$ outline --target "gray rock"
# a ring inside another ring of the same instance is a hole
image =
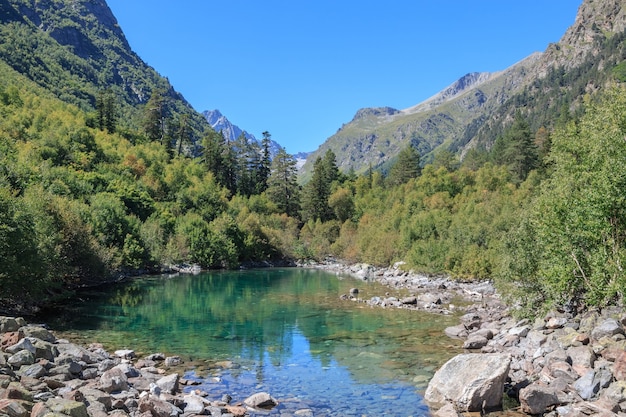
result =
[[[0,400],[0,415],[12,417],[28,417],[30,413],[21,405],[19,401],[15,400],[5,399],[7,400]]]
[[[117,357],[125,359],[132,359],[136,357],[134,350],[128,349],[122,349],[120,350],[116,350],[114,353]]]
[[[203,398],[197,395],[186,395],[182,398],[185,404],[184,409],[184,414],[203,414],[205,403]]]
[[[52,398],[46,402],[46,406],[51,410],[56,413],[60,413],[72,417],[89,417],[85,403],[59,398]]]
[[[538,383],[534,383],[521,389],[519,393],[519,398],[521,406],[523,412],[534,415],[546,413],[551,407],[559,404],[559,399],[557,394],[553,388],[542,385]]]
[[[511,360],[510,355],[500,354],[461,354],[453,358],[441,367],[435,374],[429,384],[424,397],[427,402],[434,406],[439,406],[450,401],[459,411],[478,411],[499,406],[502,401],[505,381],[509,371]]]
[[[110,393],[118,391],[123,391],[128,389],[128,380],[126,376],[122,370],[118,368],[113,368],[103,373],[100,379],[100,389],[105,392]]]
[[[175,393],[178,389],[179,375],[175,373],[163,377],[156,381],[157,386],[164,392],[171,394]]]
[[[4,349],[6,353],[14,354],[22,350],[26,350],[30,351],[34,355],[36,352],[36,348],[32,342],[30,338],[23,338],[15,344]]]
[[[27,325],[23,318],[16,318],[10,317],[0,316],[0,333],[11,332],[18,331],[19,328]]]
[[[468,334],[467,330],[464,325],[457,325],[455,326],[447,327],[444,331],[444,332],[448,337],[453,338],[461,339],[466,338]]]
[[[42,365],[37,363],[38,364],[33,364],[28,366],[22,367],[18,373],[22,376],[25,376],[33,378],[40,378],[47,375],[47,371]]]
[[[596,356],[592,349],[588,346],[580,346],[576,347],[570,347],[566,352],[574,370],[581,376],[593,368],[596,358]]]
[[[31,337],[39,339],[48,342],[52,343],[56,341],[56,337],[49,331],[43,327],[39,326],[31,325],[20,327],[20,331],[22,331],[25,337]]]
[[[479,335],[475,334],[471,334],[464,343],[463,346],[464,349],[480,349],[488,344],[488,341],[486,337]]]
[[[178,356],[173,356],[171,357],[166,357],[164,361],[164,365],[167,367],[179,366],[182,362],[180,357]]]
[[[16,353],[8,358],[7,363],[17,369],[24,365],[30,365],[34,364],[35,358],[33,353],[27,350],[21,350]]]
[[[617,334],[624,334],[624,331],[621,325],[617,320],[612,318],[608,318],[603,321],[593,329],[591,333],[591,337],[596,340],[600,340],[602,338],[607,336],[609,337],[613,336]]]
[[[531,329],[529,325],[524,325],[522,326],[514,327],[510,329],[508,333],[511,335],[517,336],[521,338],[523,338],[527,336]]]
[[[599,392],[600,386],[600,381],[596,379],[596,371],[590,370],[584,375],[580,378],[574,382],[573,386],[583,400],[588,400],[592,398]]]
[[[450,403],[448,403],[442,407],[434,412],[433,415],[436,417],[463,417],[463,415],[456,410],[454,406]]]
[[[260,392],[255,394],[254,394],[244,400],[244,404],[250,407],[255,408],[260,408],[267,409],[275,407],[279,402],[269,394],[265,392]]]

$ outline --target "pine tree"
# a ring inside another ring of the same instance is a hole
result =
[[[395,163],[392,167],[387,178],[387,183],[392,186],[403,184],[409,181],[409,179],[416,178],[420,175],[421,171],[420,165],[420,156],[416,149],[410,145],[402,150],[399,154]]]
[[[165,99],[163,93],[159,90],[155,90],[145,106],[143,121],[143,128],[149,140],[154,141],[158,141],[163,144],[165,137],[165,123],[166,119],[165,108]]]
[[[297,162],[294,157],[281,148],[272,161],[271,172],[267,182],[268,186],[266,193],[271,201],[274,202],[281,211],[292,217],[297,217],[300,209],[300,190],[297,181]]]
[[[257,171],[257,185],[256,192],[259,194],[266,190],[268,186],[268,180],[271,172],[272,164],[270,148],[271,142],[271,134],[267,131],[262,132],[263,138],[261,141],[261,155],[260,164]]]
[[[327,172],[328,164],[330,160],[325,160],[319,157],[315,161],[311,180],[304,186],[302,200],[302,217],[304,221],[313,220],[317,220],[326,221],[332,218],[333,214],[328,202],[328,199],[331,193],[331,184],[328,179],[333,176],[333,172]]]

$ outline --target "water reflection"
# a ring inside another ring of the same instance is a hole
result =
[[[248,369],[257,381],[254,385],[288,378],[281,373],[296,375],[300,378],[347,378],[349,383],[381,385],[399,381],[421,389],[437,367],[457,352],[458,346],[441,334],[443,327],[457,323],[455,318],[400,310],[387,310],[369,307],[364,304],[339,300],[339,296],[358,285],[361,297],[368,298],[390,290],[345,277],[339,278],[321,271],[302,269],[266,269],[261,270],[230,272],[215,272],[192,276],[163,277],[135,280],[108,291],[83,293],[84,302],[74,308],[70,315],[51,324],[55,328],[83,336],[83,342],[99,341],[110,349],[128,347],[145,354],[160,351],[177,354],[196,361],[230,360],[244,365],[240,373]]]

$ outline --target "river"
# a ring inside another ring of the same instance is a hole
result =
[[[363,303],[339,299],[356,286],[362,299],[392,291],[375,283],[370,283],[313,269],[291,268],[273,268],[253,270],[208,272],[197,275],[181,275],[138,278],[119,285],[82,292],[75,304],[63,307],[65,312],[45,320],[62,336],[84,344],[100,342],[109,350],[129,348],[141,355],[157,352],[180,355],[189,369],[185,377],[201,385],[190,387],[208,392],[211,399],[219,399],[224,393],[239,401],[256,392],[267,391],[281,403],[269,415],[292,415],[299,410],[309,410],[314,416],[415,416],[428,414],[421,395],[434,371],[447,360],[460,351],[460,344],[444,336],[442,330],[447,326],[457,324],[457,317],[398,309],[372,308]]]

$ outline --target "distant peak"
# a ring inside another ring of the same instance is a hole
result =
[[[377,116],[375,117],[384,116],[390,116],[399,113],[400,111],[396,109],[389,107],[377,107],[373,108],[363,108],[357,111],[356,115],[354,116],[353,121],[364,118],[370,116]]]
[[[482,84],[493,77],[494,73],[484,72],[471,72],[463,76],[446,88],[440,92],[419,104],[410,108],[403,110],[404,113],[412,113],[430,108],[435,107],[449,100],[454,98],[463,93]]]

